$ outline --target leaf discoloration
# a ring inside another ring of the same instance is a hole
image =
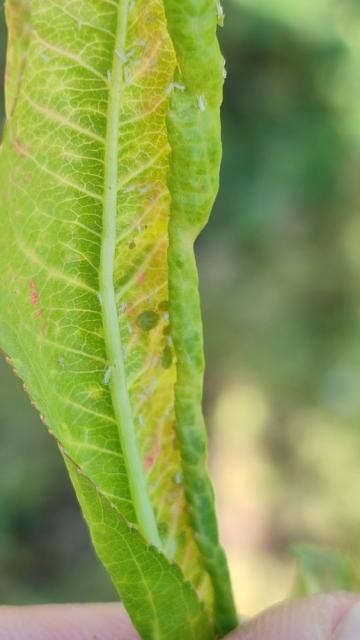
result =
[[[216,71],[223,67],[216,40],[216,4],[211,0],[140,0],[135,3],[124,0],[7,0],[7,15],[10,33],[7,125],[0,160],[2,192],[0,211],[4,232],[0,239],[4,274],[0,287],[0,339],[63,450],[98,553],[109,570],[143,637],[156,640],[211,639],[214,627],[221,632],[235,624],[229,607],[222,613],[221,594],[231,595],[225,562],[218,541],[211,486],[207,477],[205,435],[201,411],[202,341],[196,275],[191,243],[207,220],[217,187],[220,144],[218,121],[222,81]],[[147,595],[146,608],[164,619],[153,622],[138,617],[137,606],[125,589],[127,581],[141,580]],[[165,592],[174,602],[182,600],[181,615],[172,621],[161,604]],[[147,556],[155,574],[159,565],[163,594],[146,567]],[[213,63],[211,72],[203,67],[204,46]],[[124,575],[119,568],[121,562],[127,566]]]

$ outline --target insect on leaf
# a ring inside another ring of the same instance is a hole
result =
[[[108,570],[139,632],[148,639],[213,638],[234,628],[236,620],[225,556],[219,544],[212,489],[207,473],[207,447],[201,407],[203,367],[202,331],[193,243],[206,222],[217,190],[221,151],[219,111],[222,97],[223,63],[216,37],[218,11],[217,0],[7,0],[6,12],[9,34],[7,66],[7,120],[0,158],[1,198],[0,340],[63,453],[98,554]]]

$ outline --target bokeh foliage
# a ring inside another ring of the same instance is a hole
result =
[[[359,252],[360,218],[358,210],[360,157],[359,60],[356,29],[360,16],[356,1],[308,0],[226,0],[226,24],[220,35],[228,71],[223,112],[224,157],[221,189],[212,219],[198,243],[208,367],[205,401],[215,444],[212,459],[220,497],[237,494],[238,519],[228,521],[226,498],[219,504],[224,521],[224,536],[234,568],[239,602],[251,612],[277,598],[292,580],[292,561],[286,549],[298,540],[360,552],[359,535],[360,517],[356,510],[360,448],[360,355]],[[93,555],[58,453],[30,406],[19,384],[2,362],[0,389],[0,574],[0,601],[26,602],[112,598],[113,590]],[[265,585],[266,597],[258,586],[271,565],[276,586]],[[256,567],[259,579],[252,588],[244,582]],[[5,34],[2,21],[0,39],[1,65],[4,59]],[[242,532],[254,521],[248,541]],[[237,457],[231,457],[230,443],[236,447]],[[265,406],[257,423],[253,417]]]

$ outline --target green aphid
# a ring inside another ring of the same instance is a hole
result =
[[[149,331],[155,328],[159,321],[159,315],[155,312],[151,310],[145,310],[137,317],[136,323],[138,327],[145,331]]]
[[[162,356],[162,364],[165,369],[166,369],[170,368],[173,360],[172,350],[168,345],[164,348]]]

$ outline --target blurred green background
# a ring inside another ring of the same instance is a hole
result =
[[[295,567],[288,548],[299,541],[332,546],[360,554],[359,466],[360,456],[360,217],[357,206],[360,201],[360,43],[359,39],[360,7],[357,0],[227,0],[224,7],[227,19],[220,35],[228,70],[223,111],[224,156],[221,189],[211,221],[198,243],[207,358],[205,405],[211,441],[211,468],[216,487],[223,541],[228,551],[239,609],[249,615],[287,595],[293,583]],[[100,600],[115,598],[112,586],[95,557],[57,449],[39,421],[20,385],[3,360],[0,365],[0,603]],[[4,67],[5,27],[1,8],[0,67]]]

